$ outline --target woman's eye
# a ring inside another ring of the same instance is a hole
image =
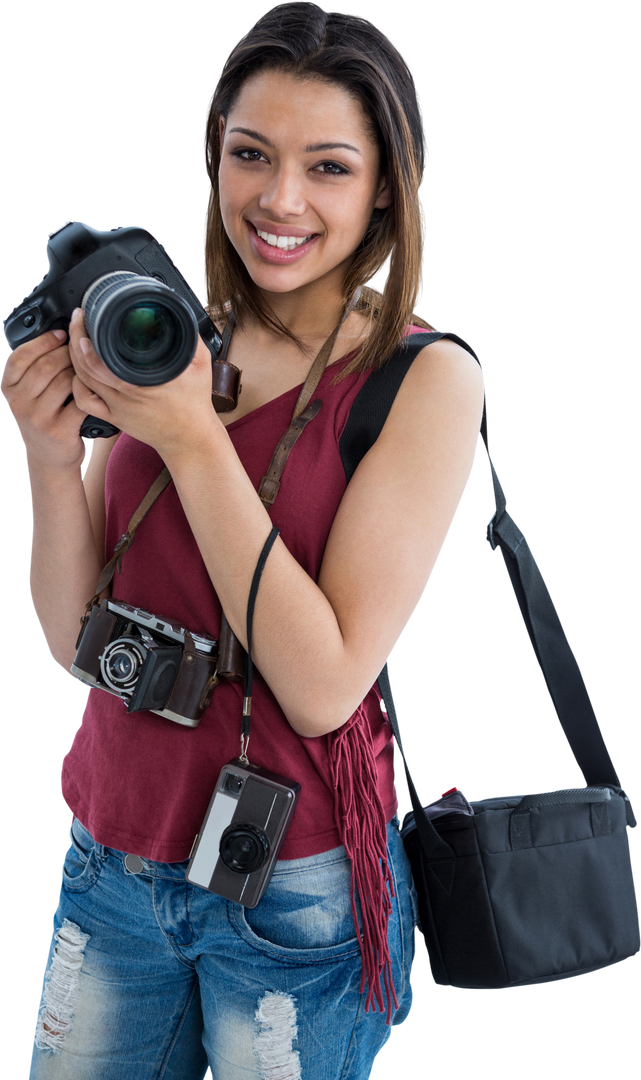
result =
[[[233,152],[233,156],[246,161],[253,161],[266,160],[263,154],[259,151],[255,149],[240,149]]]
[[[337,165],[336,161],[325,161],[316,167],[325,169],[327,176],[341,176],[346,175],[347,171],[342,165]],[[327,173],[328,167],[332,170],[336,170],[336,172]]]

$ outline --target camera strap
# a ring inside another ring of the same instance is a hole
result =
[[[274,526],[263,546],[249,591],[249,602],[247,606],[247,651],[245,655],[245,699],[243,703],[243,726],[241,734],[241,760],[244,765],[248,765],[247,748],[249,741],[249,719],[251,715],[251,686],[254,680],[254,665],[251,661],[251,623],[254,619],[254,607],[258,590],[258,583],[275,539],[278,535],[278,529]]]
[[[101,593],[111,582],[117,567],[119,572],[124,554],[132,545],[136,530],[143,519],[161,494],[172,480],[169,470],[165,467],[156,479],[133,514],[128,524],[127,529],[116,544],[113,555],[103,569],[97,582],[95,594],[87,603],[81,619],[81,634],[93,606],[99,603]]]

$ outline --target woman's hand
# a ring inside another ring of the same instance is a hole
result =
[[[74,374],[65,332],[58,330],[48,332],[18,347],[8,358],[2,382],[2,389],[18,424],[27,449],[30,464],[60,471],[79,469],[84,457],[84,443],[78,432],[86,412],[71,398]]]
[[[192,361],[178,378],[157,386],[138,386],[118,378],[100,359],[86,334],[83,312],[76,308],[70,326],[70,353],[75,373],[72,385],[75,401],[81,411],[110,422],[131,436],[153,447],[161,455],[186,453],[197,443],[202,449],[202,441],[213,424],[220,423],[211,404],[211,354],[201,338]]]

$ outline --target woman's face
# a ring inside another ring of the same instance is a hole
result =
[[[360,103],[339,85],[315,79],[304,80],[279,72],[262,72],[247,80],[225,121],[221,119],[220,203],[224,226],[231,241],[256,285],[266,292],[285,293],[333,275],[339,288],[351,257],[365,234],[373,209],[387,207],[390,201],[385,179],[379,176],[379,150],[368,131]]]

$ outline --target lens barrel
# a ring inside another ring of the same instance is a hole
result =
[[[115,375],[129,383],[142,386],[163,384],[176,378],[189,364],[195,352],[198,339],[198,326],[194,312],[176,292],[157,279],[127,271],[115,271],[96,279],[85,292],[82,302],[87,332],[99,356]]]
[[[269,857],[270,848],[269,841],[262,829],[252,823],[244,823],[229,825],[223,832],[220,842],[220,856],[224,864],[233,871],[244,874],[253,872],[261,867]]]
[[[147,654],[147,649],[138,642],[131,638],[118,638],[106,646],[100,659],[100,664],[102,677],[107,686],[121,694],[131,692],[135,686]]]

